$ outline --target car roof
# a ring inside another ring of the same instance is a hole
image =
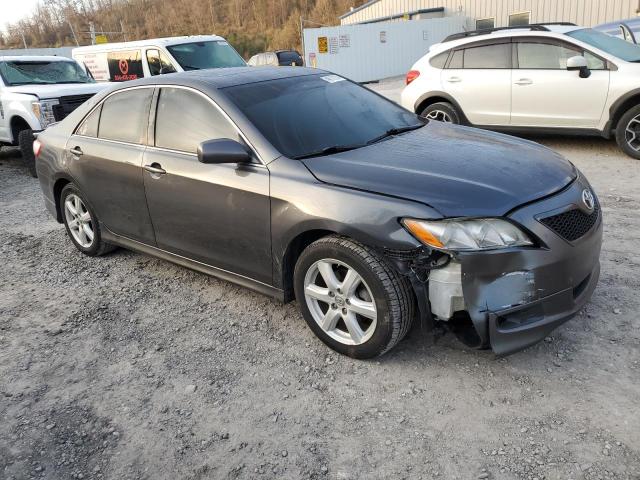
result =
[[[66,57],[56,56],[49,56],[15,55],[10,56],[0,56],[0,61],[34,61],[38,62],[57,61],[69,61],[73,62],[74,60],[70,58]]]
[[[430,52],[443,51],[461,45],[474,42],[495,39],[523,36],[535,36],[553,38],[561,38],[568,33],[573,31],[585,29],[586,27],[571,25],[545,25],[546,30],[534,30],[529,27],[525,26],[521,28],[515,28],[491,31],[484,33],[476,33],[467,37],[460,38],[435,44],[431,47]]]
[[[77,47],[73,49],[74,53],[101,51],[122,49],[135,47],[156,46],[169,46],[178,44],[198,42],[209,41],[217,41],[226,40],[222,37],[217,35],[194,35],[192,36],[187,36],[165,37],[143,40],[127,42],[122,42],[110,43]]]
[[[211,89],[217,89],[246,84],[262,82],[279,79],[329,73],[321,69],[301,67],[265,67],[257,68],[248,66],[244,67],[220,68],[186,71],[124,82],[122,82],[121,89],[133,86],[150,84],[167,85],[199,86]]]

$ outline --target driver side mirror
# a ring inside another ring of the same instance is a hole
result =
[[[198,160],[202,163],[209,164],[236,163],[247,163],[251,161],[252,157],[250,152],[246,146],[234,140],[224,138],[205,141],[200,144],[197,149]]]
[[[591,73],[588,67],[587,61],[585,57],[580,55],[575,56],[571,57],[567,60],[567,67],[566,67],[568,71],[580,71],[580,78],[588,78]]]

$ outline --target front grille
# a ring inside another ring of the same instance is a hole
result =
[[[54,117],[56,121],[61,121],[83,103],[93,96],[95,94],[84,94],[78,95],[64,96],[59,98],[59,104],[54,106],[53,107],[53,111]]]
[[[600,210],[598,202],[596,200],[593,212],[588,214],[577,208],[567,211],[563,213],[540,219],[541,222],[560,236],[569,241],[574,241],[582,237],[593,228],[597,221],[600,214]]]

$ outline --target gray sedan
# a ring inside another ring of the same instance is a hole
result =
[[[466,344],[505,355],[535,343],[572,316],[588,301],[598,281],[602,223],[598,200],[583,175],[562,156],[531,142],[471,128],[427,121],[368,90],[337,75],[315,69],[246,67],[172,74],[121,84],[87,102],[63,121],[40,135],[34,147],[39,177],[49,212],[65,226],[73,244],[86,255],[102,255],[119,246],[153,255],[251,288],[285,301],[296,299],[311,330],[333,350],[358,358],[369,358],[387,352],[406,335],[415,317],[428,324],[438,321],[450,327]]]

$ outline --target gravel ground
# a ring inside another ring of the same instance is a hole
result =
[[[38,182],[26,175],[15,150],[3,149],[0,159],[0,479],[78,479],[359,478],[534,479],[640,479],[640,248],[640,163],[620,154],[614,143],[598,139],[537,138],[570,158],[591,180],[604,208],[605,226],[601,281],[589,306],[537,346],[500,360],[488,351],[470,351],[445,331],[427,332],[418,324],[394,350],[376,361],[357,361],[332,353],[313,336],[293,304],[283,305],[247,290],[168,263],[121,249],[102,258],[87,258],[75,250],[61,226],[46,214]]]

